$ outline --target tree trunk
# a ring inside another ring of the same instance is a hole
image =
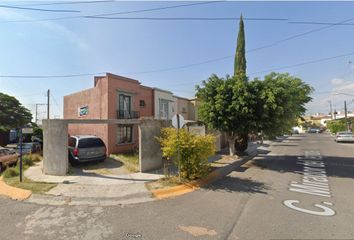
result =
[[[235,154],[235,141],[236,137],[232,136],[227,136],[227,138],[229,146],[229,152],[230,156],[234,156]]]
[[[247,150],[248,144],[248,133],[243,133],[238,136],[237,137],[235,143],[235,148],[238,155],[244,155],[246,150]]]

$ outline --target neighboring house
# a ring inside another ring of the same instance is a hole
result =
[[[174,100],[172,92],[166,90],[158,89],[160,88],[155,88],[153,89],[154,93],[154,118],[156,119],[167,120],[171,120],[173,116],[176,112],[176,110],[174,106]]]
[[[141,117],[153,117],[154,109],[154,92],[152,88],[141,85],[140,81],[108,73],[104,76],[94,77],[94,87],[90,89],[85,90],[65,96],[64,97],[64,119],[137,119]],[[108,154],[131,151],[138,146],[138,126],[134,124],[116,125],[118,124],[70,124],[68,130],[70,135],[82,135],[86,134],[99,136],[106,144]]]

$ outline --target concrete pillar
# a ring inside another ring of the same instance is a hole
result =
[[[42,120],[43,128],[43,174],[63,176],[67,174],[68,170],[68,122],[64,120],[60,119],[54,119],[50,120]]]
[[[145,172],[157,169],[162,167],[162,154],[160,145],[156,138],[160,136],[160,132],[162,127],[166,127],[171,126],[170,121],[162,120],[142,119],[139,125],[139,160],[140,172]]]

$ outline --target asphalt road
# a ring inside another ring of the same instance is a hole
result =
[[[240,167],[224,178],[216,182],[212,186],[172,199],[139,204],[114,207],[62,206],[58,207],[17,202],[0,197],[0,212],[1,240],[12,239],[40,240],[45,239],[90,239],[94,240],[107,239],[151,239],[155,240],[166,239],[308,239],[354,239],[354,144],[336,144],[328,134],[305,134],[291,137],[271,146],[252,161]],[[303,188],[303,180],[312,180]]]

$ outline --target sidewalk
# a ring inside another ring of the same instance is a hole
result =
[[[71,205],[111,205],[126,204],[151,201],[152,200],[150,191],[145,188],[145,183],[151,181],[156,180],[164,176],[160,174],[140,173],[123,174],[119,175],[102,174],[86,171],[76,172],[76,176],[54,176],[42,174],[41,165],[39,164],[28,169],[25,173],[25,177],[29,178],[30,180],[43,182],[58,183],[58,185],[43,195],[34,194],[26,201],[39,204],[60,205],[64,204]]]
[[[156,180],[163,177],[163,174],[149,173],[134,173],[128,174],[122,170],[117,170],[113,174],[109,174],[87,170],[75,171],[76,175],[60,176],[43,175],[40,164],[31,167],[24,173],[25,177],[34,181],[54,183],[59,184],[45,194],[34,194],[25,201],[33,203],[49,205],[76,205],[109,206],[147,202],[167,197],[176,196],[193,191],[201,187],[207,186],[211,183],[225,176],[257,155],[257,154],[268,153],[269,146],[273,143],[265,140],[263,144],[258,144],[255,142],[250,142],[247,151],[247,155],[241,157],[218,154],[209,159],[212,166],[212,172],[205,178],[187,185],[180,185],[176,187],[152,191],[151,192],[146,188],[145,183]],[[275,141],[281,141],[285,138],[283,138]]]

